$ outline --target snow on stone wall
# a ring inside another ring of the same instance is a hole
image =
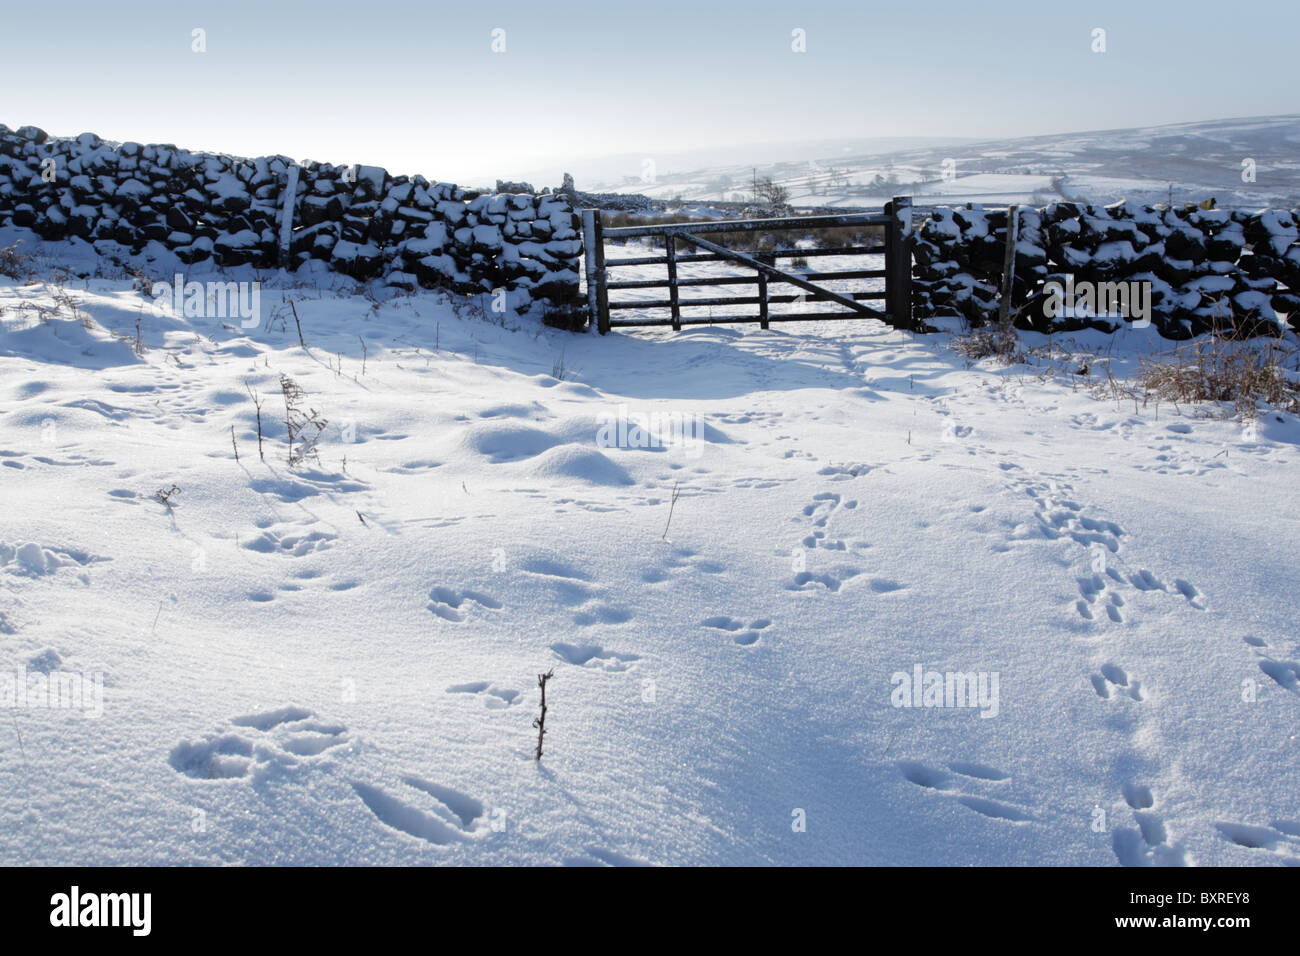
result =
[[[1152,326],[1167,338],[1184,339],[1218,327],[1256,334],[1300,327],[1300,212],[1203,210],[1194,205],[1172,209],[1121,202],[1105,206],[1063,202],[1039,208],[1020,207],[1012,300],[1012,310],[1022,310],[1017,325],[1042,331],[1065,331],[1086,327],[1113,329],[1115,320],[1046,317],[1044,283],[1073,275],[1075,282],[1150,281]],[[973,207],[933,208],[919,228],[914,253],[914,308],[920,316],[962,316],[974,326],[996,321],[1004,257],[1008,210]]]
[[[566,195],[484,194],[416,176],[394,176],[379,167],[330,165],[312,162],[299,166],[290,249],[283,264],[294,269],[313,257],[360,281],[379,280],[398,289],[443,288],[466,294],[506,290],[509,306],[522,310],[538,299],[559,313],[579,309],[580,222]],[[48,241],[79,237],[103,252],[126,250],[137,255],[156,242],[187,263],[274,268],[281,264],[281,216],[292,160],[282,156],[249,159],[183,150],[170,145],[111,144],[90,133],[71,139],[53,139],[33,126],[13,131],[0,124],[0,223],[29,228]]]

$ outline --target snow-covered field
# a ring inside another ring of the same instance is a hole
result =
[[[143,355],[130,347],[144,298],[127,280],[53,281],[0,281],[0,681],[85,678],[83,709],[12,705],[0,733],[0,863],[1300,864],[1300,638],[1296,631],[1298,425],[1291,415],[1265,414],[1253,428],[1197,410],[1098,399],[1068,358],[1049,364],[968,367],[940,335],[917,338],[869,321],[574,336],[524,321],[460,317],[432,292],[379,302],[314,285],[262,289],[263,323],[142,314]],[[328,425],[315,463],[286,466],[280,375],[296,380]],[[1124,377],[1154,333],[1137,331],[1055,345],[1099,352]],[[687,439],[674,447],[608,447],[619,422],[685,423]],[[929,706],[927,672],[970,674],[976,706]],[[534,762],[537,674],[552,668],[545,757]],[[253,389],[264,400],[265,460],[259,458]],[[293,297],[308,348],[302,349],[285,296]],[[151,496],[176,484],[170,510]]]
[[[1000,140],[876,149],[864,154],[842,145],[838,155],[824,148],[830,144],[810,144],[806,159],[774,161],[743,156],[744,146],[733,147],[738,158],[731,164],[695,165],[665,157],[650,182],[638,165],[626,169],[621,180],[598,176],[594,188],[699,203],[748,198],[752,178],[768,176],[788,190],[790,203],[799,206],[859,208],[878,205],[893,195],[911,195],[919,206],[966,203],[1041,205],[1065,199],[1103,204],[1123,200],[1184,203],[1214,197],[1220,207],[1257,208],[1266,204],[1288,209],[1300,201],[1300,165],[1295,156],[1300,138],[1300,116],[1281,115],[1122,129],[1097,130]]]

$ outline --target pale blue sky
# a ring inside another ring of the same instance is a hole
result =
[[[13,4],[5,11],[0,123],[38,125],[59,136],[91,130],[112,139],[135,139],[246,154],[283,153],[299,159],[373,163],[441,179],[488,181],[574,158],[627,152],[648,156],[704,146],[868,136],[1007,136],[1297,112],[1295,70],[1300,4],[1292,2],[998,2],[685,2],[400,2],[396,0],[57,2]],[[191,30],[206,29],[207,53],[191,53]],[[1106,29],[1107,53],[1091,53],[1091,30]],[[806,30],[807,53],[791,52],[791,30]],[[505,29],[506,53],[493,54],[491,30]]]

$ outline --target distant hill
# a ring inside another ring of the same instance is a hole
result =
[[[752,148],[752,157],[707,164],[707,156],[725,151],[706,151],[656,159],[653,182],[642,178],[640,157],[611,157],[604,165],[617,172],[600,178],[601,163],[592,163],[589,173],[575,172],[581,189],[642,194],[652,198],[712,202],[744,198],[754,176],[769,176],[787,188],[793,205],[843,207],[875,205],[892,195],[908,194],[920,205],[973,201],[991,203],[1042,203],[1064,198],[1106,203],[1125,198],[1148,202],[1201,200],[1213,195],[1221,206],[1294,206],[1300,203],[1300,114],[1141,127],[983,141],[951,140],[937,142],[850,140]],[[1255,182],[1243,182],[1244,160],[1254,160]],[[732,147],[725,153],[744,155],[745,147]]]

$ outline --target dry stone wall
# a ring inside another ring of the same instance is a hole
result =
[[[153,242],[174,253],[184,263],[295,269],[313,258],[361,282],[377,280],[398,289],[443,288],[466,294],[506,290],[507,305],[524,312],[537,302],[553,315],[580,315],[580,221],[565,194],[482,193],[418,176],[393,176],[380,167],[297,163],[284,156],[245,158],[183,150],[170,145],[114,144],[91,134],[65,139],[51,138],[35,126],[12,130],[0,125],[0,223],[29,228],[46,240],[84,239],[106,254],[124,249],[137,255]],[[286,193],[295,177],[292,226],[286,249],[281,244]]]
[[[1300,210],[1230,211],[1189,206],[1173,209],[1123,202],[1102,206],[1063,202],[1037,208],[1020,207],[1012,299],[1019,326],[1044,331],[1116,327],[1113,320],[1075,316],[1049,317],[1047,283],[1078,283],[1150,282],[1151,323],[1165,338],[1184,339],[1217,328],[1251,334],[1277,334],[1300,323]],[[935,207],[919,226],[914,249],[914,308],[919,316],[961,316],[976,327],[996,320],[1004,262],[1008,210],[972,207]]]

